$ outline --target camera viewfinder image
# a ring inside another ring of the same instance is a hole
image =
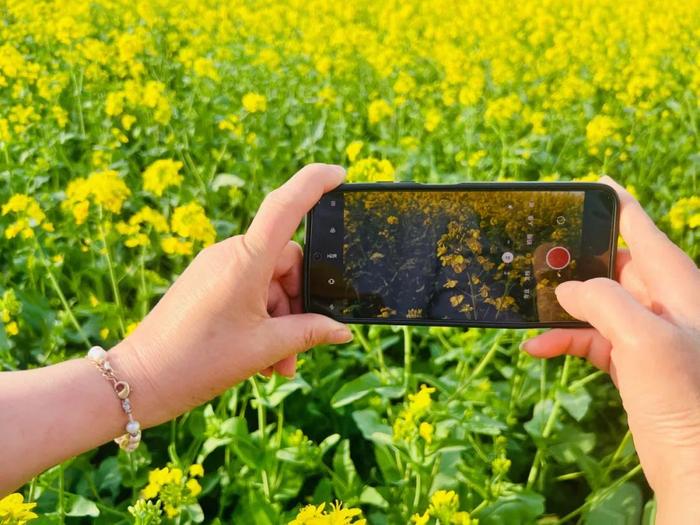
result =
[[[355,191],[344,193],[342,258],[344,295],[336,307],[342,316],[354,318],[374,318],[464,320],[479,322],[566,321],[573,319],[557,304],[554,290],[559,283],[575,278],[581,247],[581,234],[585,192],[574,191],[398,191],[394,192]]]

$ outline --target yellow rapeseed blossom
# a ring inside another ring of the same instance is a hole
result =
[[[47,220],[46,216],[35,198],[24,194],[14,194],[10,198],[2,207],[1,216],[12,215],[16,220],[6,227],[4,234],[7,239],[11,239],[20,236],[25,239],[30,238],[34,236],[34,229],[39,227],[46,231],[50,232],[54,231],[53,224]]]
[[[586,125],[586,137],[589,148],[595,148],[605,141],[613,137],[616,133],[619,127],[619,123],[611,117],[606,115],[597,115]]]
[[[161,248],[167,255],[191,255],[193,252],[193,243],[190,241],[180,239],[170,236],[162,239],[161,242]]]
[[[150,192],[160,197],[168,187],[174,186],[178,186],[182,183],[183,178],[179,171],[184,166],[182,162],[169,159],[160,159],[150,164],[143,172],[143,186],[145,190]]]
[[[207,217],[204,210],[201,205],[195,202],[191,202],[176,208],[175,209],[171,218],[171,230],[182,237],[191,240],[200,242],[205,246],[211,244],[215,241],[216,233],[211,221]]]
[[[434,132],[442,121],[442,115],[440,111],[435,108],[430,108],[426,114],[424,124],[424,129],[430,133]]]
[[[38,517],[32,510],[36,505],[36,503],[25,503],[22,494],[18,493],[13,493],[0,499],[0,524],[5,525],[22,525]]]
[[[257,93],[253,92],[249,92],[244,95],[242,99],[243,108],[249,113],[253,113],[264,112],[267,110],[267,99],[264,95]]]
[[[360,159],[350,167],[347,172],[347,178],[348,182],[373,182],[388,181],[390,182],[394,180],[395,170],[390,161],[385,159],[381,160],[373,158]]]
[[[393,435],[394,441],[408,440],[414,437],[418,433],[424,439],[430,443],[432,439],[432,426],[423,426],[421,430],[419,426],[421,418],[427,414],[432,404],[431,394],[437,390],[433,387],[429,387],[425,385],[421,385],[417,393],[408,395],[408,404],[399,414],[393,424]]]
[[[522,111],[523,105],[519,97],[515,94],[511,94],[503,97],[494,99],[488,102],[484,116],[485,120],[488,122],[502,123],[518,114]]]
[[[393,111],[390,105],[386,101],[382,99],[378,99],[371,102],[368,108],[368,119],[371,124],[376,124],[388,117],[392,115]]]
[[[90,174],[87,178],[78,178],[69,182],[66,192],[66,199],[62,204],[63,209],[71,211],[77,224],[82,224],[86,220],[91,202],[113,213],[119,213],[124,202],[131,192],[117,172],[113,170],[101,170]]]
[[[359,154],[364,146],[364,141],[356,140],[349,143],[346,148],[345,152],[350,162],[355,162]]]
[[[432,516],[437,518],[443,523],[451,523],[452,516],[458,511],[459,505],[459,497],[454,491],[438,490],[431,496],[430,505],[428,511]]]
[[[163,503],[163,507],[168,517],[173,518],[179,515],[184,507],[196,502],[196,498],[202,492],[202,487],[192,474],[187,477],[179,467],[166,467],[153,469],[149,472],[148,483],[141,491],[141,497],[146,500],[151,499],[158,499]]]
[[[362,513],[361,509],[355,508],[344,508],[342,503],[337,501],[333,503],[328,511],[325,510],[326,504],[322,502],[319,506],[309,505],[303,507],[298,514],[288,525],[366,525],[366,520],[362,517]]]
[[[679,199],[669,210],[668,216],[671,226],[674,230],[681,230],[686,227],[693,229],[700,227],[700,196],[695,195],[693,196]]]
[[[425,421],[420,423],[419,430],[419,434],[425,441],[428,444],[432,443],[434,433],[434,429],[433,425]]]

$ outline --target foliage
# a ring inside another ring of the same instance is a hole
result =
[[[700,12],[697,0],[390,1],[382,2],[163,0],[7,0],[0,3],[0,219],[1,369],[24,369],[58,362],[85,352],[87,341],[111,346],[133,328],[202,246],[245,229],[264,195],[309,161],[346,163],[353,179],[452,182],[467,180],[593,180],[607,172],[634,191],[661,226],[697,260],[700,74],[697,67]],[[24,487],[24,500],[38,503],[31,509],[13,496],[8,511],[40,515],[34,523],[121,523],[134,522],[286,523],[306,512],[347,511],[342,518],[376,524],[443,523],[626,523],[626,516],[653,516],[648,488],[644,485],[616,391],[605,376],[576,359],[537,363],[516,349],[528,333],[513,331],[355,327],[355,342],[345,347],[316,349],[303,357],[295,380],[254,378],[168,424],[145,432],[142,448],[128,457],[109,444],[49,470]],[[164,499],[145,499],[142,491],[165,469],[183,476],[150,488]],[[430,410],[413,410],[423,384],[430,391]],[[188,470],[191,465],[204,465],[202,478]]]

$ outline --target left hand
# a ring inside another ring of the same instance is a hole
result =
[[[214,397],[231,386],[258,372],[270,374],[274,370],[289,377],[295,373],[297,354],[317,345],[349,342],[353,336],[346,326],[323,315],[302,312],[302,249],[291,238],[304,216],[323,195],[340,184],[346,176],[341,166],[314,164],[305,167],[287,182],[266,197],[247,232],[224,240],[202,250],[133,333],[108,353],[113,365],[133,386],[134,406],[140,408],[137,416],[145,427],[170,419]]]

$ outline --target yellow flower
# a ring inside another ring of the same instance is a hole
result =
[[[668,216],[671,226],[675,230],[683,230],[686,226],[691,229],[700,228],[700,196],[695,195],[690,197],[682,198],[675,202],[669,211]]]
[[[366,520],[362,518],[362,510],[355,508],[344,508],[342,503],[336,501],[331,507],[329,511],[324,511],[326,504],[322,502],[319,506],[309,505],[302,508],[297,515],[288,525],[366,525]]]
[[[149,191],[157,196],[161,196],[166,188],[173,186],[178,186],[182,183],[183,178],[179,171],[182,167],[184,163],[168,159],[160,159],[149,165],[143,172],[143,186],[146,191]]]
[[[252,113],[265,112],[267,108],[267,100],[265,96],[261,94],[253,92],[249,92],[244,95],[242,99],[242,103],[244,108],[248,113]]]
[[[378,99],[371,102],[368,108],[368,119],[371,124],[377,124],[382,120],[392,115],[393,111],[390,105],[386,101],[382,99]]]
[[[95,204],[113,213],[119,213],[124,202],[131,192],[115,170],[102,170],[91,173],[87,178],[74,179],[70,182],[66,190],[66,199],[61,206],[65,209],[71,209],[77,224],[82,224],[88,216],[90,200]]]
[[[435,108],[430,108],[426,114],[424,125],[425,130],[431,133],[438,127],[442,119],[441,112]]]
[[[438,490],[432,495],[430,505],[428,510],[432,516],[438,518],[443,523],[450,523],[452,516],[457,512],[459,505],[459,499],[457,495],[454,491]]]
[[[422,515],[416,513],[411,517],[411,521],[416,525],[427,525],[430,519],[430,515],[428,511],[427,511]]]
[[[347,176],[348,182],[355,182],[366,181],[370,182],[387,181],[394,181],[395,170],[391,162],[385,159],[381,160],[373,158],[368,158],[359,160],[348,169]]]
[[[161,247],[164,252],[169,255],[191,255],[193,252],[193,243],[190,241],[181,240],[171,236],[161,239]]]
[[[11,322],[5,325],[5,329],[6,333],[10,336],[14,336],[18,334],[19,333],[19,329],[18,325],[16,321],[11,321]]]
[[[345,152],[350,162],[354,162],[362,149],[364,145],[363,141],[357,140],[353,141],[346,147]]]
[[[201,485],[199,483],[196,479],[192,478],[186,482],[186,486],[189,490],[191,495],[195,497],[201,493],[202,489]]]
[[[0,524],[5,525],[23,525],[29,521],[39,517],[35,513],[31,511],[36,505],[36,503],[24,503],[22,494],[18,493],[12,493],[0,500]]]
[[[433,439],[434,431],[434,426],[427,422],[422,422],[419,427],[419,435],[425,440],[427,444],[431,444]]]
[[[171,220],[171,228],[173,232],[185,238],[202,242],[205,246],[213,243],[216,237],[216,233],[212,224],[206,215],[204,210],[201,205],[195,202],[190,203],[175,208]]]
[[[619,123],[614,119],[606,115],[597,115],[586,125],[586,137],[589,148],[594,148],[615,135],[616,131],[619,127]]]
[[[500,123],[506,121],[521,112],[523,106],[519,97],[515,94],[511,94],[504,97],[494,99],[488,102],[484,116],[485,120]]]
[[[487,153],[485,150],[479,150],[469,155],[468,164],[471,167],[476,167],[481,160],[485,157],[486,157]]]
[[[189,467],[188,471],[189,475],[195,477],[202,477],[204,474],[204,470],[202,465],[200,464],[193,464]]]
[[[46,218],[46,216],[36,199],[25,194],[14,194],[10,198],[2,207],[2,216],[10,214],[15,216],[16,220],[5,229],[5,237],[9,239],[19,236],[26,239],[34,236],[34,232],[33,228],[40,227],[46,231],[53,231],[53,225]]]

